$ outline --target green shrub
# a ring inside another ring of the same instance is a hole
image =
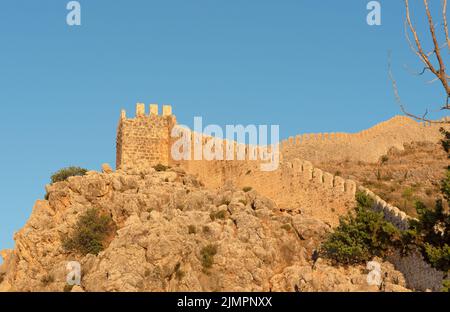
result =
[[[45,286],[49,286],[48,285],[54,282],[54,277],[51,275],[46,275],[41,279],[41,283]]]
[[[105,248],[105,241],[109,235],[113,233],[115,226],[110,216],[105,214],[101,215],[97,209],[90,209],[83,213],[79,218],[72,234],[62,238],[63,247],[68,251],[78,252],[83,255],[92,254],[96,255]]]
[[[405,233],[404,238],[405,243],[412,244],[418,247],[427,262],[433,267],[439,270],[446,272],[450,270],[450,214],[444,210],[442,200],[437,200],[434,210],[427,208],[423,203],[419,202],[416,203],[417,219],[410,221],[410,229]]]
[[[248,192],[252,190],[252,187],[248,186],[247,186],[243,188],[243,191],[247,193]]]
[[[211,220],[213,221],[217,219],[225,220],[223,219],[225,219],[227,215],[227,211],[225,210],[220,210],[220,211],[213,213],[215,212],[211,212],[210,215]]]
[[[214,257],[217,253],[217,245],[210,244],[202,248],[200,252],[202,265],[204,269],[207,269],[212,267],[214,261]]]
[[[292,228],[290,224],[283,224],[281,227],[282,229],[289,232],[289,230],[290,232]]]
[[[444,279],[443,284],[442,292],[450,292],[450,280],[445,280]]]
[[[55,173],[51,176],[51,182],[54,183],[64,181],[68,178],[72,176],[82,176],[86,174],[87,173],[87,169],[82,168],[78,167],[68,167],[60,170]]]
[[[403,237],[405,243],[414,245],[418,247],[427,262],[433,267],[444,272],[449,272],[450,268],[450,214],[448,210],[444,208],[443,199],[447,201],[448,206],[450,203],[450,167],[448,167],[445,178],[441,182],[441,191],[443,198],[437,200],[434,208],[429,208],[420,202],[416,202],[417,219],[410,221],[410,227]],[[450,133],[441,128],[444,139],[440,142],[450,158]],[[447,281],[447,288],[450,283]]]
[[[188,228],[188,233],[191,234],[196,234],[197,232],[195,225],[189,225]]]
[[[211,231],[210,227],[205,225],[206,226],[203,226],[202,230],[204,234],[210,234],[211,232]]]
[[[181,264],[179,263],[177,263],[174,270],[175,272],[175,276],[178,281],[182,280],[185,275],[185,272],[181,270]]]
[[[378,181],[382,180],[382,173],[380,169],[377,169],[375,173],[376,178]]]
[[[153,167],[157,172],[160,172],[165,171],[170,167],[161,164],[157,164],[157,165]]]
[[[335,230],[321,246],[321,252],[324,256],[333,260],[341,264],[353,264],[365,262],[371,259],[375,256],[383,257],[394,247],[401,242],[401,233],[394,225],[384,220],[384,215],[370,210],[374,201],[365,194],[359,192],[356,194],[357,204],[354,212],[347,215],[348,216],[341,217],[339,225]]]

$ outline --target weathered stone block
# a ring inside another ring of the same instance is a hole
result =
[[[313,167],[312,163],[308,161],[304,161],[302,165],[302,171],[303,177],[307,180],[311,180],[312,178]]]
[[[335,176],[334,179],[333,186],[338,192],[342,192],[342,194],[345,190],[344,184],[344,180],[343,178],[339,176]]]
[[[323,171],[317,168],[314,168],[313,171],[313,180],[318,183],[322,184],[323,182]]]
[[[136,106],[136,117],[140,117],[145,116],[145,104],[141,103],[138,103]]]
[[[345,192],[350,195],[355,195],[356,191],[356,182],[351,180],[345,180]]]
[[[158,105],[156,104],[150,104],[150,115],[158,115]]]
[[[331,188],[333,187],[333,175],[327,172],[323,173],[323,182],[326,187]]]

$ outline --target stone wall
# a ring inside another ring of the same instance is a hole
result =
[[[190,173],[196,175],[208,188],[220,188],[225,182],[230,181],[239,188],[250,187],[261,194],[274,200],[280,209],[315,217],[333,226],[338,224],[339,217],[355,206],[356,183],[331,174],[314,167],[309,161],[296,159],[291,162],[282,162],[278,170],[272,171],[260,171],[259,161],[189,161],[178,164]]]
[[[407,287],[419,291],[433,291],[438,292],[442,290],[443,282],[445,276],[444,272],[432,268],[423,258],[419,251],[413,250],[405,256],[403,256],[398,252],[388,257],[388,261],[394,264],[395,268],[404,275]]]
[[[122,112],[117,134],[117,167],[153,166],[159,163],[183,168],[189,173],[197,175],[202,182],[210,188],[219,188],[228,180],[240,187],[250,187],[275,201],[280,209],[316,217],[333,226],[337,226],[339,218],[355,205],[356,183],[331,174],[314,167],[311,161],[358,160],[369,162],[375,162],[393,146],[403,150],[403,144],[415,141],[429,141],[438,142],[441,138],[439,131],[441,124],[418,123],[407,117],[397,116],[370,129],[354,134],[339,133],[306,135],[289,138],[281,143],[280,167],[276,170],[265,172],[260,170],[261,160],[251,160],[250,155],[259,152],[260,147],[247,146],[232,142],[235,158],[237,147],[245,149],[245,157],[241,160],[189,160],[175,161],[170,156],[172,143],[171,132],[176,125],[176,119],[171,114],[171,108],[167,106],[163,109],[163,116],[158,116],[158,107],[152,104],[150,108],[150,115],[145,115],[145,105],[138,104],[135,118],[127,120],[125,112]],[[430,267],[418,252],[413,252],[407,256],[393,255],[390,260],[404,275],[409,287],[418,290],[440,290],[444,274]],[[369,190],[360,186],[359,189],[374,199],[374,210],[383,212],[386,219],[401,229],[407,229],[410,218],[403,212],[386,202]],[[194,157],[194,142],[199,139],[205,146],[212,138],[192,133],[190,155]],[[226,153],[224,148],[223,153],[225,159]],[[300,160],[298,156],[308,160]]]
[[[410,118],[403,116],[396,116],[369,129],[356,133],[330,133],[308,134],[299,135],[295,137],[291,137],[281,142],[281,150],[284,157],[288,160],[298,157],[317,163],[332,161],[352,161],[377,162],[381,156],[387,154],[388,150],[393,147],[403,150],[404,144],[419,141],[438,142],[442,137],[439,130],[444,124],[434,123],[419,123]]]
[[[382,199],[377,195],[368,189],[362,186],[358,186],[359,190],[365,193],[374,200],[374,203],[372,209],[378,212],[383,212],[385,219],[393,224],[398,228],[402,230],[408,229],[409,225],[409,221],[411,218],[398,208],[388,203]]]

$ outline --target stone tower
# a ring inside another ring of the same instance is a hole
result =
[[[154,104],[150,104],[150,113],[146,114],[145,104],[139,103],[136,106],[136,113],[135,118],[127,118],[126,111],[122,110],[117,131],[116,152],[116,169],[131,167],[151,167],[158,164],[169,165],[170,160],[171,140],[171,133],[172,129],[176,124],[176,118],[172,114],[172,108],[168,105],[163,106],[162,116],[158,114],[158,105]]]

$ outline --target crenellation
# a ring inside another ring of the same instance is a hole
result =
[[[137,103],[136,106],[136,117],[141,117],[145,116],[145,104],[141,103]]]
[[[297,173],[302,172],[302,161],[299,159],[297,158],[292,161],[293,170]]]
[[[322,184],[324,183],[323,178],[323,171],[317,168],[314,168],[313,171],[313,178],[315,182]]]
[[[339,192],[345,192],[344,183],[344,179],[342,177],[338,176],[334,176],[333,183],[333,187]]]
[[[312,179],[313,166],[311,162],[307,161],[304,161],[302,165],[302,167],[303,177],[308,181]]]
[[[172,114],[172,107],[169,105],[163,105],[163,116],[171,116]]]
[[[353,196],[356,194],[356,182],[351,180],[347,180],[349,179],[345,180],[344,189],[345,187],[345,192],[350,195]]]
[[[159,109],[157,104],[150,104],[149,107],[150,111],[150,115],[156,115],[156,117],[159,113]]]
[[[294,144],[294,137],[291,136],[288,138],[289,146],[293,146]]]
[[[332,188],[333,188],[333,183],[334,177],[331,173],[325,172],[323,174],[323,180],[325,187]]]

